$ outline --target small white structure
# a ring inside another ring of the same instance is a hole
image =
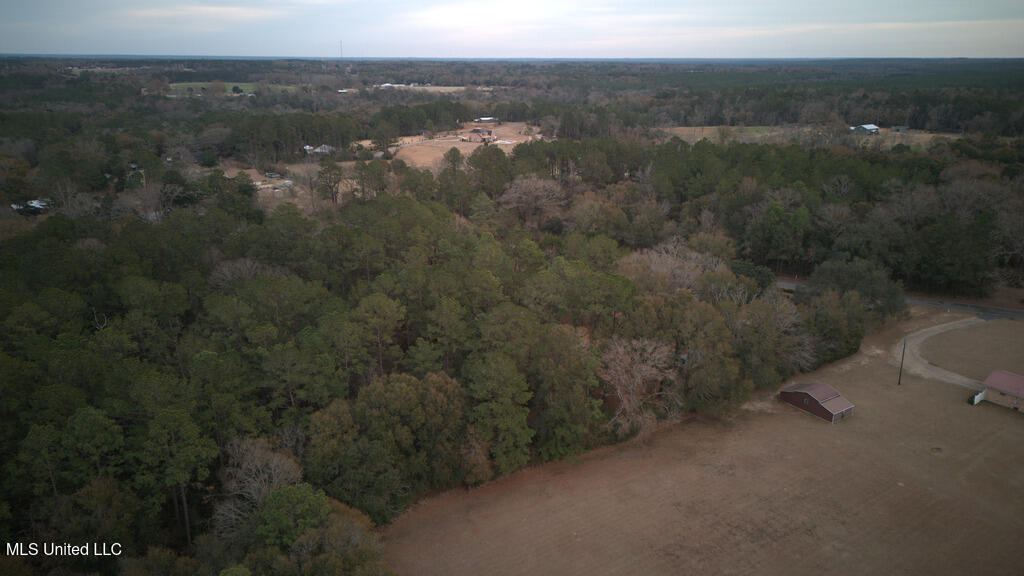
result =
[[[474,122],[479,123],[493,123],[498,122],[498,118],[494,117],[482,117],[474,119]]]
[[[17,213],[29,215],[42,213],[48,211],[52,206],[52,201],[48,199],[32,199],[23,204],[15,203],[10,204],[11,209]]]
[[[335,150],[332,146],[324,144],[319,145],[321,146],[314,147],[307,145],[303,146],[303,150],[308,154],[327,154],[331,153]]]
[[[879,134],[879,126],[872,124],[863,124],[865,125],[853,126],[850,127],[851,131],[858,133],[867,134]]]

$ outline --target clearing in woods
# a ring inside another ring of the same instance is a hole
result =
[[[700,417],[661,429],[647,444],[626,443],[597,450],[578,459],[535,467],[474,490],[454,490],[422,501],[385,529],[385,555],[396,571],[402,575],[550,574],[572,575],[627,574],[648,575],[692,573],[721,574],[1019,574],[1024,557],[1019,538],[1024,531],[1024,417],[993,404],[969,405],[965,388],[904,374],[901,387],[896,385],[898,366],[889,351],[906,334],[969,316],[914,307],[910,320],[890,324],[864,341],[859,354],[796,379],[830,382],[856,405],[853,417],[834,426],[763,394],[727,418]],[[1016,321],[984,333],[967,332],[967,338],[1022,339],[1024,323]],[[1003,365],[999,346],[977,346],[977,361]]]
[[[475,128],[491,129],[495,140],[493,144],[509,155],[517,144],[539,138],[533,129],[523,122],[506,122],[499,124],[475,124],[467,121],[460,130],[437,135],[433,138],[415,137],[402,138],[399,142],[400,146],[394,156],[414,167],[424,169],[439,170],[442,164],[444,153],[454,146],[467,158],[481,143],[462,140],[469,136],[471,130]]]
[[[816,139],[826,144],[830,139],[820,139],[823,134],[831,134],[832,138],[848,134],[844,129],[824,129],[820,126],[810,125],[785,125],[783,126],[679,126],[665,129],[670,136],[675,136],[692,144],[704,138],[716,143],[731,142],[784,145],[795,140]],[[877,146],[887,151],[897,144],[904,144],[917,151],[924,151],[934,142],[940,140],[953,141],[963,136],[961,134],[928,132],[923,130],[905,130],[901,132],[894,131],[890,128],[882,128],[877,135],[855,135],[857,142],[864,147]]]

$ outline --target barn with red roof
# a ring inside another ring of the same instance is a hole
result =
[[[830,385],[818,382],[797,384],[783,389],[779,393],[780,399],[810,413],[830,422],[835,422],[849,417],[852,413],[854,405]]]

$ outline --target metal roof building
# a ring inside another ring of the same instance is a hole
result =
[[[985,388],[983,399],[1019,411],[1024,404],[1024,376],[1003,370],[993,370],[983,383]]]
[[[860,133],[875,134],[879,134],[879,126],[872,124],[864,124],[857,126],[852,126],[849,128],[853,131]]]
[[[844,419],[851,415],[854,405],[830,385],[817,382],[795,384],[780,391],[780,399],[795,406],[830,422]]]

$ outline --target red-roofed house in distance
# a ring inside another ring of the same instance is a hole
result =
[[[1024,377],[1012,372],[1001,370],[993,370],[984,382],[984,395],[980,398],[1018,411],[1024,406]]]
[[[830,385],[817,382],[795,384],[779,391],[780,399],[832,423],[849,417],[852,413],[854,405]]]

